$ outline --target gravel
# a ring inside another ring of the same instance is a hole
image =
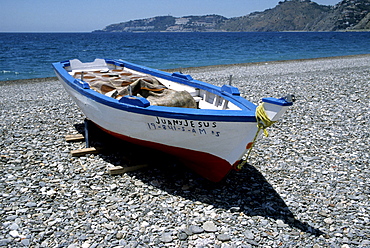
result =
[[[84,117],[55,78],[0,83],[0,205],[0,247],[65,247],[69,248],[120,247],[337,247],[370,247],[370,200],[369,107],[370,55],[354,56],[307,60],[221,66],[182,69],[197,79],[215,84],[228,83],[229,76],[233,75],[232,84],[239,87],[242,95],[257,105],[262,97],[278,97],[292,93],[296,95],[297,101],[281,120],[269,129],[270,136],[259,140],[254,149],[248,164],[239,172],[231,173],[222,183],[211,183],[184,168],[173,158],[148,149],[137,150],[135,146],[114,141],[100,133],[94,142],[110,147],[109,152],[81,157],[72,157],[69,151],[85,147],[83,142],[67,143],[64,138],[66,134],[77,134],[83,127]],[[148,168],[113,177],[106,173],[107,168],[127,163],[148,163]]]

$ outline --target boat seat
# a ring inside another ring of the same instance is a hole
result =
[[[74,60],[70,60],[70,63],[71,71],[74,72],[82,71],[87,70],[91,71],[92,70],[100,71],[101,70],[107,70],[109,69],[107,64],[105,60],[103,59],[96,59],[92,62],[88,63],[82,63],[80,60],[76,59],[72,59]]]
[[[198,96],[193,96],[193,99],[197,102],[201,101],[203,98]]]

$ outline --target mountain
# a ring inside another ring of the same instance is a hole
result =
[[[310,24],[323,17],[331,11],[331,7],[322,5],[309,1],[303,1],[295,0],[293,1],[288,1],[280,2],[275,8],[266,10],[262,12],[255,12],[245,16],[230,19],[221,27],[227,31],[273,31],[300,31],[309,29]]]
[[[215,32],[219,31],[224,32],[256,32],[279,31],[335,31],[358,30],[370,30],[370,0],[343,0],[334,6],[320,5],[309,0],[285,0],[280,2],[273,8],[260,12],[256,12],[240,17],[228,18],[218,15],[192,16],[177,17],[169,16],[160,16],[151,18],[136,20],[109,25],[102,30],[97,30],[93,32]]]
[[[322,18],[317,20],[316,21],[311,28],[311,30],[316,31],[328,31],[351,30],[370,30],[370,21],[369,23],[370,15],[370,0],[344,0],[339,3],[330,11]]]
[[[220,26],[227,21],[227,18],[219,15],[208,15],[204,16],[186,16],[178,18],[170,16],[161,16],[145,19],[136,20],[114,24],[108,26],[102,30],[97,30],[100,32],[158,32],[162,31],[171,32],[197,32],[216,31],[220,30]]]

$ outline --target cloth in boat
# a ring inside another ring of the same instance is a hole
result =
[[[148,76],[139,78],[135,77],[121,77],[116,79],[98,80],[94,81],[90,81],[90,87],[95,90],[103,94],[110,96],[114,98],[119,98],[126,95],[130,95],[130,86],[131,88],[131,93],[132,95],[146,98],[150,103],[152,105],[163,106],[176,107],[193,108],[197,108],[197,105],[194,99],[189,92],[185,91],[176,91],[168,88],[162,84],[156,79]]]

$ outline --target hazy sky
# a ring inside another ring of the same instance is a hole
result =
[[[245,15],[255,11],[262,11],[266,9],[275,7],[280,0],[0,0],[0,32],[89,32],[97,29],[101,29],[110,24],[132,20],[165,15],[171,15],[177,17],[189,15],[195,15],[218,14],[227,17],[236,17]],[[341,0],[313,0],[314,2],[325,5],[336,5]]]

